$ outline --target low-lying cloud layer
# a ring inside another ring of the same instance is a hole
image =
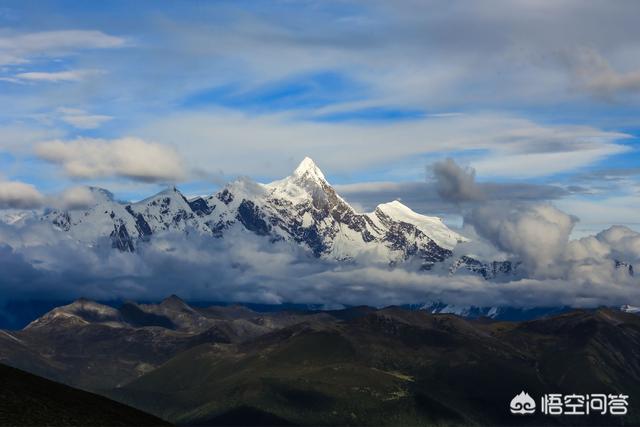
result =
[[[271,242],[268,238],[239,230],[232,231],[220,239],[194,232],[157,234],[147,243],[141,243],[135,254],[114,251],[107,236],[91,248],[66,238],[47,224],[36,220],[19,227],[0,224],[0,270],[11,273],[0,276],[0,295],[5,299],[39,298],[64,299],[83,296],[105,300],[119,298],[158,299],[174,292],[188,299],[272,303],[291,302],[304,303],[384,305],[423,302],[436,300],[458,305],[492,306],[499,305],[524,306],[566,306],[589,307],[601,305],[640,304],[640,283],[626,268],[616,267],[615,261],[636,262],[640,259],[640,234],[623,227],[615,227],[585,239],[569,241],[567,236],[575,219],[548,205],[536,205],[528,209],[522,207],[507,209],[500,214],[485,207],[474,212],[467,226],[477,225],[475,243],[456,249],[457,255],[470,252],[480,243],[493,247],[496,253],[501,251],[506,258],[524,262],[519,275],[508,281],[488,281],[477,275],[463,272],[450,276],[446,271],[420,272],[418,264],[410,263],[393,268],[363,259],[354,264],[318,259],[302,248],[285,242]],[[82,203],[82,194],[78,191],[77,200]]]

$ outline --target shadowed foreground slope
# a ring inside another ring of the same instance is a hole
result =
[[[169,424],[156,417],[106,398],[66,386],[4,365],[0,365],[0,425],[7,426],[164,426]]]

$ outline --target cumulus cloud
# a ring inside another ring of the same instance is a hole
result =
[[[584,287],[576,297],[595,305],[606,299],[604,295],[609,287],[616,288],[619,284],[631,294],[638,285],[638,279],[634,279],[632,267],[640,261],[640,233],[623,226],[613,226],[597,234],[571,240],[570,236],[577,219],[548,204],[516,203],[482,203],[471,210],[465,218],[465,225],[475,238],[471,243],[460,245],[455,249],[458,255],[468,253],[479,254],[486,259],[509,259],[516,262],[522,262],[521,272],[523,280],[535,281],[548,286],[550,282],[571,289],[581,283]],[[601,295],[595,298],[595,292]],[[592,287],[591,292],[586,289]]]
[[[39,207],[44,203],[45,198],[33,185],[21,182],[13,181],[0,181],[0,209],[30,209]]]
[[[492,197],[492,192],[501,184],[476,183],[473,170],[460,168],[452,159],[435,164],[443,178],[436,176],[437,195],[443,200],[456,203],[464,201],[468,204],[462,209],[464,213],[463,234],[470,238],[469,242],[458,245],[454,251],[455,256],[469,255],[478,259],[502,261],[509,260],[519,264],[518,270],[522,280],[550,281],[590,283],[594,286],[604,286],[609,282],[629,283],[631,270],[626,267],[640,261],[640,233],[623,226],[613,226],[599,233],[572,240],[571,235],[579,219],[564,212],[548,202],[531,198]]]
[[[633,231],[627,227],[617,225],[619,226],[613,226],[599,233],[596,238],[600,241],[610,245],[616,256],[620,260],[625,262],[636,263],[640,260],[640,233]]]
[[[70,141],[56,140],[42,143],[37,146],[35,151],[37,156],[44,160],[60,165],[68,175],[74,178],[93,178],[114,176],[123,177],[142,182],[177,181],[185,178],[185,170],[181,159],[177,152],[168,146],[152,143],[136,138],[127,137],[112,140],[81,138]]]
[[[480,187],[476,184],[475,175],[475,170],[469,167],[465,168],[461,167],[452,158],[450,158],[434,163],[431,167],[435,180],[437,192],[442,199],[456,203],[481,200],[485,196]]]
[[[504,203],[486,204],[476,207],[465,217],[465,221],[473,226],[479,235],[493,243],[497,248],[517,256],[533,274],[544,276],[553,273],[553,269],[564,256],[571,232],[577,219],[563,212],[549,204],[523,205]]]

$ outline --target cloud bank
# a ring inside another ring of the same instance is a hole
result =
[[[47,296],[52,299],[68,299],[82,296],[105,300],[120,298],[159,299],[173,292],[193,300],[275,303],[289,302],[323,304],[359,304],[382,305],[437,301],[460,305],[490,306],[505,305],[529,307],[569,305],[579,307],[591,307],[601,305],[640,304],[640,288],[637,277],[630,275],[626,268],[616,268],[614,260],[637,260],[640,256],[640,234],[624,228],[613,228],[587,239],[568,241],[567,232],[574,220],[549,206],[538,206],[529,210],[517,209],[506,212],[477,234],[487,236],[513,259],[523,259],[527,272],[510,280],[486,281],[481,276],[469,273],[449,275],[445,272],[419,272],[419,266],[411,263],[394,268],[365,259],[347,263],[314,258],[306,249],[283,242],[274,242],[241,229],[233,229],[221,239],[196,233],[159,233],[140,246],[135,254],[114,251],[107,237],[91,248],[60,236],[60,232],[39,221],[27,222],[18,227],[0,224],[0,268],[13,274],[0,276],[0,294],[3,298],[24,299]]]

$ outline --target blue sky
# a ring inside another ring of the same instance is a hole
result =
[[[425,182],[430,164],[447,156],[476,169],[479,181],[523,185],[547,185],[570,190],[554,204],[583,219],[577,229],[587,232],[615,222],[638,228],[640,158],[637,138],[640,132],[640,29],[636,24],[640,3],[527,1],[449,2],[411,1],[271,1],[147,1],[127,2],[0,1],[0,189],[12,183],[28,184],[47,196],[72,186],[89,184],[108,187],[123,199],[138,199],[174,182],[188,194],[211,193],[227,180],[246,174],[264,182],[287,175],[305,155],[314,158],[332,182],[339,183],[349,199],[364,206],[355,187],[367,182],[370,199],[376,199],[376,184]],[[444,210],[414,194],[416,211]]]

